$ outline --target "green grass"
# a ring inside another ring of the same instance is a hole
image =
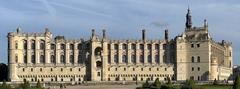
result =
[[[198,86],[204,89],[231,89],[233,87],[229,85],[200,85],[202,86]]]

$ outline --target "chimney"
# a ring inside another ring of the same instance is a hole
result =
[[[92,37],[95,36],[95,29],[92,29]]]
[[[168,40],[168,37],[169,39],[168,34],[168,30],[166,28],[165,33],[165,40],[169,41]]]
[[[142,40],[146,40],[145,39],[146,33],[145,35],[146,32],[144,28],[142,31]]]
[[[106,30],[104,29],[102,30],[103,34],[103,38],[106,38]]]

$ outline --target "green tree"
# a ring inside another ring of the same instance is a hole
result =
[[[240,76],[238,75],[235,79],[233,87],[233,89],[240,89]]]
[[[6,84],[6,81],[4,79],[2,86],[1,84],[0,89],[12,89],[10,85]]]
[[[190,79],[191,80],[186,80],[185,84],[180,88],[182,89],[195,89],[196,88],[194,80]]]
[[[151,87],[153,89],[160,89],[161,87],[161,81],[160,83],[159,78],[157,78],[154,82]]]
[[[151,83],[150,85],[149,80],[148,78],[145,83],[143,83],[142,87],[143,89],[147,89],[150,88]]]
[[[167,77],[167,83],[166,84],[161,86],[161,89],[174,89],[173,84],[172,86],[171,78],[169,77]]]

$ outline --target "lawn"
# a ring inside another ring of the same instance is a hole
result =
[[[202,87],[204,89],[231,89],[233,87],[229,85],[202,85],[199,87]]]

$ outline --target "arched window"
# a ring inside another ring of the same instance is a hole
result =
[[[131,47],[132,50],[136,50],[136,44],[132,44]]]
[[[18,63],[18,55],[16,54],[15,58],[15,62]]]
[[[60,48],[61,50],[65,50],[65,44],[61,44]]]
[[[53,55],[51,55],[51,63],[56,63],[55,58],[55,56]]]
[[[43,63],[41,64],[45,63],[45,59],[44,55],[41,55],[40,58],[40,63]]]
[[[46,41],[42,40],[40,42],[40,49],[43,50],[45,49],[45,42]]]
[[[148,44],[147,47],[148,50],[151,50],[152,46],[151,48],[151,44]]]
[[[155,50],[159,50],[159,44],[155,44]]]
[[[200,62],[200,56],[198,56],[197,62]]]
[[[15,49],[18,49],[18,41],[15,41]]]
[[[192,55],[191,61],[192,59],[192,64],[194,61],[194,57]]]
[[[131,55],[131,61],[132,63],[136,63],[136,55]]]
[[[123,44],[122,47],[123,50],[127,50],[127,44]]]
[[[83,63],[82,58],[82,56],[80,55],[78,55],[78,63],[81,64]]]
[[[32,55],[31,57],[31,61],[33,64],[36,63],[35,60],[35,55]]]
[[[23,49],[26,50],[27,48],[27,40],[24,40],[23,43]]]
[[[148,55],[148,63],[152,63],[152,60],[151,55]]]
[[[24,55],[24,63],[27,63],[27,55]]]
[[[60,57],[60,62],[63,63],[67,63],[65,61],[65,57],[66,56],[62,55]]]
[[[74,64],[74,56],[72,55],[70,55],[70,63],[73,64]]]
[[[118,63],[118,55],[114,55],[114,62],[117,63]]]
[[[74,44],[70,44],[70,50],[74,50]]]
[[[118,50],[118,44],[114,44],[114,50]]]
[[[144,55],[140,55],[140,62],[143,63],[144,63]]]
[[[142,44],[140,44],[140,49],[143,50],[144,50],[144,45]]]
[[[127,63],[127,56],[125,55],[122,56],[122,61],[123,63]]]
[[[159,60],[159,55],[155,55],[155,62],[157,63],[161,62]]]
[[[31,49],[35,49],[35,40],[31,40]]]
[[[51,44],[51,50],[55,50],[55,44]]]

